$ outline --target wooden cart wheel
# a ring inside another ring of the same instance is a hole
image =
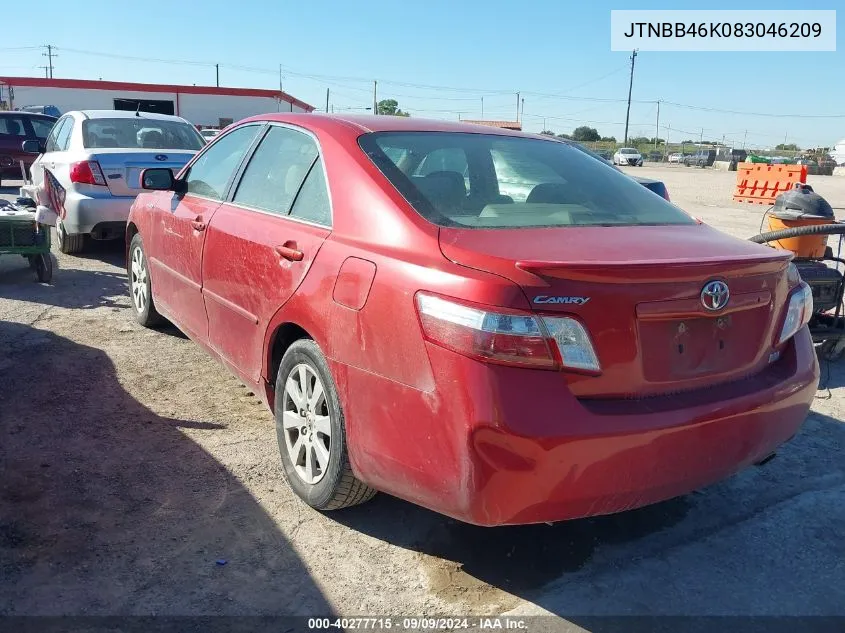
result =
[[[47,253],[36,256],[36,272],[39,282],[44,283],[48,283],[52,280],[53,266],[50,254]]]

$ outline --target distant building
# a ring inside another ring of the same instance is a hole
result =
[[[522,130],[521,122],[485,120],[469,120],[463,119],[462,122],[466,123],[482,125],[499,128],[520,131]]]
[[[73,110],[100,109],[136,110],[139,106],[141,111],[178,115],[196,125],[220,127],[249,116],[271,112],[312,112],[314,107],[279,90],[191,86],[66,79],[0,76],[0,101],[7,109],[46,105],[56,106],[62,113]]]

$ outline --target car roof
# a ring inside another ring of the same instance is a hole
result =
[[[25,111],[14,110],[12,111],[0,111],[0,116],[22,116],[40,118],[47,118],[55,120],[58,118],[56,117],[45,113]]]
[[[490,126],[449,121],[384,115],[380,116],[366,115],[344,115],[317,113],[269,113],[245,119],[245,121],[270,121],[285,122],[313,129],[326,129],[335,128],[338,124],[354,128],[363,133],[372,132],[391,132],[395,131],[472,133],[533,138],[539,136]]]
[[[69,114],[81,114],[89,119],[96,119],[107,118],[111,119],[124,118],[136,118],[136,111],[112,110],[82,110],[66,113]],[[167,120],[172,121],[185,122],[185,120],[177,116],[146,112],[139,112],[137,117],[141,119],[158,120]]]

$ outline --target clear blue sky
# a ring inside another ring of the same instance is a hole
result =
[[[524,124],[528,131],[552,130],[567,133],[580,124],[591,124],[603,135],[623,136],[626,103],[565,99],[549,95],[625,100],[628,86],[628,54],[610,51],[610,9],[737,8],[735,2],[618,2],[555,0],[488,1],[430,0],[384,3],[317,1],[206,0],[202,3],[150,0],[129,3],[90,1],[72,6],[58,0],[39,0],[36,5],[9,1],[0,42],[0,75],[43,75],[41,50],[9,50],[48,43],[58,46],[54,77],[214,85],[214,63],[219,63],[221,86],[278,88],[278,64],[282,64],[284,90],[322,109],[328,87],[335,110],[372,105],[372,78],[379,81],[379,98],[394,98],[413,115],[434,118],[479,118],[483,95],[485,118],[515,119],[517,90],[524,96]],[[630,135],[654,136],[657,100],[747,112],[783,114],[845,115],[845,46],[840,35],[837,53],[642,53],[637,57],[633,99],[651,102],[632,105]],[[748,146],[772,146],[785,140],[805,146],[831,145],[845,136],[845,118],[780,118],[697,111],[663,103],[660,112],[660,136],[676,140],[703,137],[741,144],[746,130]],[[836,9],[838,2],[742,2],[742,9]],[[161,60],[181,60],[200,64],[142,61],[87,54],[79,50]],[[843,33],[844,6],[837,17],[837,32]],[[423,85],[463,89],[427,88]]]

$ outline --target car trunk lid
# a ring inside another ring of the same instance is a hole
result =
[[[196,152],[188,150],[135,149],[131,150],[117,148],[113,149],[98,149],[92,153],[89,159],[98,162],[103,172],[108,187],[113,196],[131,196],[136,195],[142,190],[140,186],[140,175],[142,170],[148,168],[170,168],[175,176]]]
[[[788,293],[785,270],[791,255],[722,234],[701,224],[678,226],[578,227],[506,229],[487,230],[454,228],[441,228],[440,239],[442,254],[456,263],[507,277],[522,287],[533,310],[548,315],[564,313],[582,321],[588,329],[603,369],[600,376],[567,375],[571,390],[580,397],[638,397],[699,388],[744,377],[762,369],[772,356],[775,334]],[[714,311],[705,309],[701,297],[704,285],[713,280],[726,282],[731,293],[727,307]]]

